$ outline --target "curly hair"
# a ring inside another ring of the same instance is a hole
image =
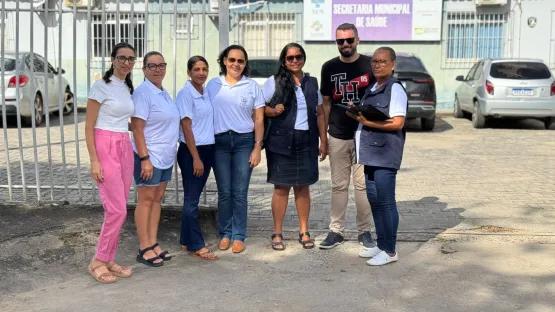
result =
[[[219,54],[218,61],[220,68],[220,75],[226,75],[227,71],[226,67],[224,63],[224,59],[228,57],[230,51],[233,50],[239,50],[244,54],[246,63],[242,73],[242,75],[248,77],[250,74],[250,70],[247,51],[242,46],[238,45],[230,45]]]

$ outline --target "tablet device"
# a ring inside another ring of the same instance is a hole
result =
[[[366,119],[374,121],[383,121],[391,118],[386,114],[380,111],[373,106],[369,105],[365,105],[351,106],[340,104],[335,104],[338,106],[345,109],[354,114],[358,115],[359,112],[362,112],[363,115]]]

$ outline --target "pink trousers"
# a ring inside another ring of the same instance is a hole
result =
[[[95,144],[97,156],[102,168],[103,182],[97,182],[100,197],[105,211],[103,223],[99,238],[95,257],[99,260],[106,262],[114,260],[118,245],[119,237],[121,229],[126,220],[127,210],[127,203],[129,196],[133,173],[134,165],[133,151],[128,133],[121,133],[98,129],[95,129]]]

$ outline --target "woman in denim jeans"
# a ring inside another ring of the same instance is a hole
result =
[[[384,265],[399,260],[395,248],[399,217],[395,198],[396,176],[402,161],[405,139],[405,120],[408,103],[406,92],[403,86],[392,74],[396,64],[396,55],[394,50],[388,47],[380,47],[374,53],[371,61],[372,71],[377,82],[371,87],[367,89],[361,101],[362,106],[372,107],[388,116],[386,120],[369,120],[360,112],[356,115],[348,111],[348,115],[360,123],[356,135],[356,150],[357,162],[364,165],[366,180],[367,197],[370,203],[376,229],[377,239],[377,246],[363,251],[358,256],[371,259],[367,261],[367,265]]]
[[[206,89],[214,108],[215,156],[214,171],[218,189],[218,217],[220,241],[219,250],[227,250],[233,243],[232,250],[235,254],[245,250],[244,242],[247,228],[247,196],[252,170],[260,163],[264,125],[264,110],[265,104],[261,89],[255,81],[249,78],[248,55],[244,48],[238,45],[231,45],[220,54],[218,60],[220,67],[220,76],[213,79],[208,83]]]
[[[204,84],[208,76],[209,68],[207,60],[201,56],[192,56],[187,63],[188,74],[191,79],[182,90],[178,93],[176,101],[180,114],[182,131],[180,133],[180,143],[178,151],[177,160],[181,170],[184,196],[180,241],[183,251],[190,251],[192,255],[204,260],[217,260],[218,256],[206,247],[198,218],[198,209],[199,199],[214,163],[214,137],[213,106],[204,88]]]

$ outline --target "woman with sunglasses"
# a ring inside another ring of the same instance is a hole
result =
[[[131,269],[118,265],[115,261],[120,232],[127,216],[127,203],[132,181],[133,167],[133,160],[132,149],[128,131],[128,119],[132,115],[134,108],[131,96],[134,90],[131,78],[131,72],[135,63],[135,49],[127,43],[118,43],[111,52],[111,65],[109,70],[91,87],[88,98],[86,115],[85,130],[86,142],[91,164],[91,176],[96,181],[104,211],[104,221],[100,234],[96,254],[88,268],[91,275],[99,282],[104,284],[116,282],[116,277],[126,278],[132,275]]]
[[[214,114],[212,104],[204,87],[209,71],[208,61],[203,56],[193,56],[188,60],[187,69],[190,80],[178,94],[176,101],[180,114],[181,121],[180,142],[177,157],[178,164],[181,170],[184,196],[180,241],[183,251],[190,251],[192,255],[204,260],[217,260],[218,256],[206,247],[198,218],[198,209],[199,199],[214,163],[214,125],[213,118]]]
[[[326,158],[327,150],[326,120],[322,104],[323,100],[318,88],[318,80],[302,71],[306,58],[306,54],[302,46],[296,43],[290,43],[282,49],[279,59],[279,67],[275,75],[270,77],[263,86],[263,94],[266,102],[265,113],[269,119],[265,137],[267,164],[267,182],[274,184],[274,191],[272,199],[272,210],[274,222],[274,233],[272,237],[272,248],[279,251],[284,250],[282,231],[283,220],[286,212],[291,187],[293,187],[300,226],[299,243],[306,249],[311,249],[315,246],[308,230],[308,223],[310,208],[310,195],[309,186],[317,182],[319,177],[318,164],[318,155],[321,162]]]
[[[244,48],[238,45],[231,45],[222,51],[218,59],[220,67],[220,76],[210,80],[206,88],[214,109],[215,153],[214,171],[218,189],[218,217],[220,241],[218,249],[227,250],[232,243],[232,250],[235,254],[245,250],[244,242],[247,228],[247,196],[252,170],[260,163],[264,126],[264,99],[259,85],[249,77],[248,55]]]
[[[167,184],[171,179],[173,165],[175,161],[177,144],[179,136],[179,127],[180,121],[177,107],[167,91],[162,85],[166,72],[166,64],[162,55],[158,52],[148,52],[143,59],[143,72],[146,79],[137,88],[133,96],[135,108],[131,123],[133,133],[134,169],[134,177],[138,190],[138,202],[135,211],[135,220],[139,242],[139,252],[136,258],[138,262],[153,267],[162,266],[164,261],[170,260],[171,256],[158,245],[157,238],[158,227],[161,211],[161,201],[164,195]]]

